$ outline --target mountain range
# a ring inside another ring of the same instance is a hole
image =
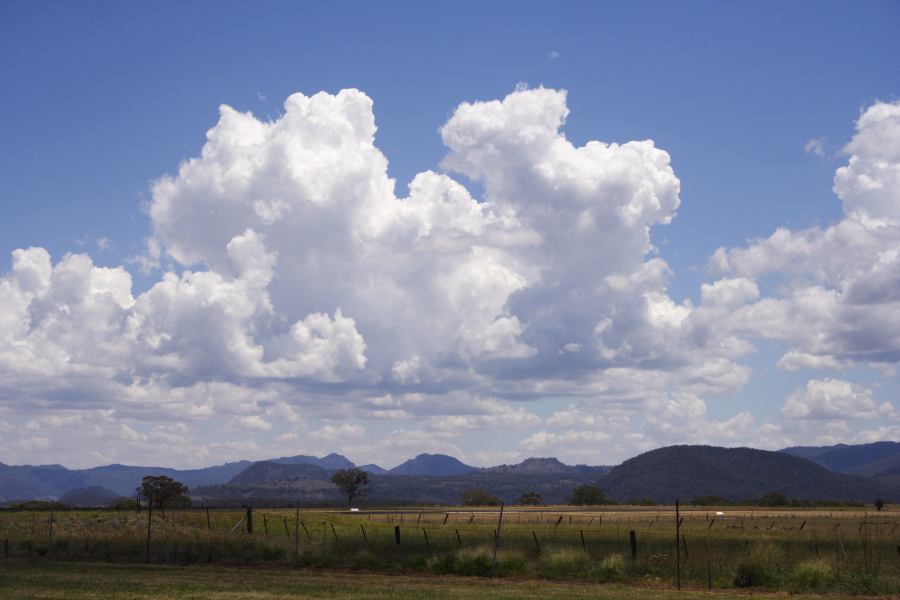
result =
[[[879,497],[887,501],[900,500],[900,442],[880,442],[871,444],[818,447],[792,447],[776,452],[743,448],[726,449],[709,446],[672,446],[647,452],[614,467],[565,464],[554,458],[529,458],[518,464],[476,468],[444,454],[421,454],[389,470],[371,464],[361,467],[370,474],[364,504],[457,504],[467,488],[482,488],[510,503],[526,492],[539,492],[546,503],[567,503],[576,485],[598,485],[614,500],[648,499],[663,502],[709,495],[739,501],[776,491],[792,498],[847,500],[870,502]],[[329,478],[336,470],[355,466],[347,457],[333,453],[320,458],[306,455],[288,456],[262,461],[241,461],[199,469],[180,470],[167,468],[117,465],[71,470],[59,465],[11,466],[0,463],[0,503],[33,499],[66,498],[71,504],[97,504],[116,497],[131,496],[145,475],[168,475],[189,486],[193,498],[205,502],[339,504],[343,499]]]

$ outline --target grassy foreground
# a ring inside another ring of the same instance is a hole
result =
[[[751,593],[740,591],[681,591],[656,587],[562,583],[544,581],[476,578],[472,577],[391,575],[251,567],[139,565],[53,561],[15,561],[0,562],[0,597],[7,599],[30,598],[57,599],[101,598],[118,600],[146,598],[164,599],[212,598],[271,599],[290,598],[421,599],[558,599],[603,598],[613,600],[648,598],[691,600],[698,598],[751,598]],[[768,594],[754,591],[753,598],[784,597],[784,594]],[[791,595],[791,599],[839,597],[837,596]]]

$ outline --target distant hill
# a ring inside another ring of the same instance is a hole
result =
[[[651,451],[628,460],[611,471],[601,482],[601,486],[608,495],[617,501],[650,498],[658,502],[672,503],[676,498],[686,501],[698,496],[718,496],[735,501],[758,497],[769,492],[780,492],[792,499],[827,499],[869,502],[880,497],[886,500],[900,499],[897,489],[884,483],[844,474],[835,473],[809,460],[782,452],[774,452],[745,448],[731,449],[707,446],[672,446]]]
[[[799,456],[803,456],[833,471],[862,475],[868,477],[874,477],[896,473],[900,468],[900,443],[889,441],[882,441],[868,444],[850,445],[841,444],[825,447],[799,447],[785,448],[782,452]]]
[[[510,504],[526,492],[539,492],[547,503],[568,503],[575,487],[587,483],[596,483],[598,477],[593,468],[567,466],[555,459],[539,458],[526,460],[516,465],[505,465],[484,469],[462,466],[471,470],[460,474],[440,475],[371,474],[365,496],[355,501],[358,505],[401,504],[460,504],[464,490],[471,488],[485,489]],[[306,506],[326,503],[342,505],[346,500],[329,480],[331,472],[312,465],[283,465],[271,462],[264,462],[253,465],[224,485],[200,487],[190,493],[195,499],[215,502],[224,501],[235,504],[254,503],[300,502]],[[451,458],[438,456],[440,465],[450,465],[458,469],[462,463]],[[430,460],[423,459],[417,468],[427,467]],[[456,463],[444,461],[440,458],[449,458]]]
[[[422,476],[438,476],[459,475],[474,471],[475,467],[468,466],[453,457],[440,454],[421,454],[389,470],[391,475]]]
[[[67,505],[81,507],[102,506],[106,506],[122,499],[122,495],[107,489],[96,486],[94,487],[77,489],[68,491],[59,498],[59,501]]]
[[[358,467],[362,470],[368,473],[373,474],[383,475],[389,473],[389,471],[375,464],[368,464]]]
[[[114,464],[84,469],[68,469],[60,465],[31,465],[11,466],[0,463],[0,502],[20,501],[31,499],[58,499],[68,491],[96,487],[102,487],[121,496],[131,497],[146,475],[166,475],[181,482],[192,490],[199,487],[224,484],[254,464],[249,459],[225,464],[196,469],[177,469],[162,467]],[[286,464],[308,464],[331,470],[352,467],[353,463],[342,455],[333,453],[321,458],[301,455],[275,459],[271,462]]]
[[[15,466],[1,465],[0,470],[0,501],[8,501],[34,499],[46,499],[59,497],[59,490],[63,487],[69,471],[60,465],[51,465],[33,466],[29,465]]]
[[[483,469],[484,472],[508,475],[525,474],[566,474],[578,472],[577,467],[567,466],[555,458],[529,458],[520,463],[512,465],[502,465]]]
[[[329,480],[332,472],[314,464],[285,464],[272,461],[262,461],[253,464],[240,473],[229,480],[229,484],[264,485],[272,482],[287,481],[302,479]]]
[[[308,464],[315,465],[330,470],[337,470],[355,467],[354,463],[342,455],[335,453],[331,453],[324,457],[320,458],[313,456],[301,455],[272,459],[270,462],[285,464]]]

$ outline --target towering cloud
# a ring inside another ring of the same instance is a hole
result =
[[[358,90],[288,97],[283,117],[269,123],[224,105],[199,154],[153,184],[147,263],[164,265],[158,282],[135,297],[127,269],[97,267],[86,254],[53,259],[40,247],[14,251],[12,268],[0,281],[0,404],[25,412],[44,409],[85,429],[85,415],[96,415],[96,435],[118,436],[124,453],[156,440],[184,439],[172,460],[203,456],[203,424],[254,432],[261,443],[232,447],[235,453],[266,453],[266,443],[366,437],[358,419],[399,419],[406,438],[433,444],[419,450],[458,449],[452,440],[467,430],[506,428],[531,430],[520,451],[593,452],[622,430],[619,459],[636,449],[677,441],[778,443],[791,433],[776,424],[757,425],[748,411],[720,421],[709,416],[703,396],[734,393],[747,382],[751,370],[739,362],[759,337],[788,341],[791,347],[778,364],[785,369],[838,368],[858,364],[894,364],[900,357],[900,104],[875,104],[860,117],[848,164],[835,175],[835,191],[844,203],[845,219],[829,228],[778,232],[745,248],[719,249],[710,262],[718,280],[703,285],[697,302],[672,300],[667,291],[672,270],[651,244],[651,229],[671,222],[679,205],[679,183],[666,153],[649,140],[574,146],[562,132],[568,112],[565,91],[520,88],[500,101],[462,103],[439,132],[448,150],[441,172],[425,171],[411,180],[408,197],[397,197],[386,158],[376,146],[372,100]],[[790,396],[782,415],[796,422],[866,404],[857,414],[876,414],[869,392],[824,380]],[[559,410],[543,423],[521,400],[559,398]],[[70,448],[49,433],[68,421],[31,420],[49,447]],[[24,444],[6,437],[0,451],[25,456]],[[484,197],[472,197],[465,180],[484,186]],[[162,435],[177,421],[181,434]]]

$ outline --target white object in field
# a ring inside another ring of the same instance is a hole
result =
[[[725,514],[724,512],[720,511],[716,511],[716,516],[724,516]]]
[[[359,512],[359,508],[350,508],[350,511],[353,512]]]

